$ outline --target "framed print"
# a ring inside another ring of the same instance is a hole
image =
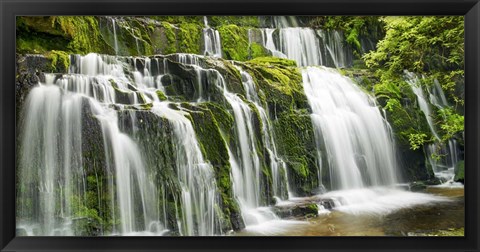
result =
[[[368,251],[373,249],[403,251],[478,251],[478,183],[479,33],[479,1],[359,2],[299,1],[227,2],[183,0],[175,2],[153,1],[121,1],[2,1],[1,132],[1,251],[116,251],[265,250]]]

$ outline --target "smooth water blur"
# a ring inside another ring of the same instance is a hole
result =
[[[315,132],[316,144],[319,151],[319,160],[325,160],[329,163],[327,167],[322,167],[322,163],[318,164],[323,169],[328,170],[332,190],[359,188],[370,186],[389,185],[395,184],[398,180],[394,141],[390,127],[375,103],[374,99],[361,90],[353,81],[330,69],[313,67],[308,67],[302,71],[304,89],[312,110],[311,118]],[[322,145],[326,151],[321,153]]]
[[[336,206],[331,210],[324,210],[320,209],[317,217],[305,219],[296,219],[266,222],[261,225],[253,226],[234,234],[240,236],[266,236],[270,235],[287,236],[398,236],[421,235],[437,232],[441,230],[459,229],[464,227],[464,207],[463,188],[448,188],[430,187],[423,193],[404,191],[397,189],[377,187],[379,188],[366,188],[355,190],[348,190],[334,191],[303,200],[311,201],[319,198],[334,198]],[[297,198],[291,201],[282,204],[295,204],[303,199]]]

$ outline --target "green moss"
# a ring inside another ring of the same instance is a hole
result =
[[[52,71],[54,72],[63,73],[67,72],[70,65],[70,58],[69,54],[63,51],[57,51],[53,50],[49,52],[46,55],[49,60],[51,60]]]
[[[245,27],[260,27],[260,20],[258,16],[212,16],[208,17],[208,19],[210,27],[218,27],[224,25],[235,25]]]
[[[308,205],[307,206],[308,212],[314,213],[318,213],[318,211],[319,209],[317,204],[313,203],[312,203]]]
[[[296,61],[288,59],[286,59],[275,57],[260,57],[249,61],[249,63],[256,64],[265,65],[269,67],[273,66],[296,67]]]
[[[316,163],[316,150],[312,123],[309,114],[305,111],[285,111],[278,116],[278,119],[273,122],[279,154],[281,155],[287,164],[289,171],[291,181],[294,185],[292,189],[301,195],[306,195],[310,193],[312,189],[318,186],[317,175],[318,169]]]
[[[255,59],[255,58],[269,56],[269,53],[267,49],[260,44],[254,42],[250,44],[250,58]]]
[[[178,33],[179,47],[179,51],[178,52],[198,54],[200,53],[200,36],[202,32],[202,30],[200,26],[196,24],[189,23],[185,23],[178,27],[180,28],[180,29]]]
[[[220,129],[220,125],[216,119],[223,120],[222,125],[229,124],[225,121],[219,115],[229,114],[220,107],[215,105],[212,103],[204,104],[200,107],[186,103],[181,106],[193,112],[190,113],[192,122],[204,155],[214,168],[216,181],[222,200],[224,217],[227,218],[234,212],[238,213],[238,209],[233,198],[232,185],[230,178],[231,169],[229,161],[229,156],[226,144]],[[215,112],[218,116],[214,115],[209,108],[213,108]]]
[[[51,17],[52,26],[63,31],[65,37],[72,39],[68,46],[71,51],[77,53],[86,54],[92,52],[96,52],[100,53],[105,52],[108,47],[102,39],[98,25],[98,21],[96,17],[90,16],[59,16],[55,17]]]
[[[104,53],[112,53],[112,50],[102,39],[98,25],[98,18],[91,16],[53,16],[47,17],[38,16],[34,17],[17,17],[17,51],[24,53],[44,53],[51,50],[55,50],[64,51],[68,53],[73,53],[86,54],[91,52]]]
[[[156,90],[156,94],[160,101],[164,101],[168,99],[164,93],[160,90]]]
[[[23,54],[28,53],[43,53],[55,49],[67,48],[69,40],[63,36],[60,31],[56,31],[52,29],[51,24],[47,17],[16,17],[16,51]]]
[[[249,56],[249,52],[248,31],[246,28],[242,27],[232,24],[228,25],[223,25],[218,27],[218,31],[221,37],[221,41],[223,56],[227,59],[242,61],[248,60]]]
[[[163,27],[163,33],[165,34],[166,38],[166,43],[163,43],[163,53],[165,54],[169,54],[177,52],[176,47],[177,40],[176,42],[176,37],[173,25],[167,22],[161,22],[161,26]]]

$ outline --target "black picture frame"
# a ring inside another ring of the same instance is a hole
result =
[[[141,0],[62,0],[0,0],[1,17],[0,110],[0,223],[0,251],[214,251],[400,251],[479,251],[479,208],[480,196],[479,185],[480,179],[478,170],[480,153],[479,145],[480,71],[480,4],[478,0],[278,0]],[[15,19],[16,15],[465,15],[465,158],[466,165],[465,202],[465,237],[153,237],[15,237],[15,78]]]

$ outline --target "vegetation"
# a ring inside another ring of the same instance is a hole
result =
[[[464,30],[463,23],[463,17],[449,16],[451,17],[385,17],[380,19],[385,25],[385,36],[377,45],[377,50],[365,54],[363,58],[370,69],[374,70],[381,82],[374,87],[377,98],[384,101],[383,105],[390,113],[395,131],[401,140],[408,140],[412,149],[418,149],[423,143],[431,141],[429,130],[420,124],[409,128],[412,122],[423,122],[419,120],[402,120],[401,115],[417,115],[414,119],[418,119],[418,113],[418,108],[412,109],[410,104],[401,104],[407,99],[412,102],[416,100],[410,91],[402,76],[404,70],[427,76],[420,82],[425,93],[432,89],[435,81],[439,82],[447,97],[448,101],[455,104],[454,109],[442,109],[433,115],[436,119],[436,127],[441,128],[442,140],[446,141],[463,130],[463,93],[457,89],[459,81],[463,79],[464,54],[463,34]]]

